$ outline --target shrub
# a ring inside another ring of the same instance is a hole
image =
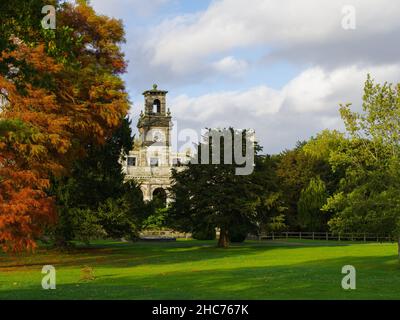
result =
[[[201,229],[194,231],[193,230],[192,236],[194,239],[201,240],[215,240],[216,236],[215,232],[216,233],[214,228],[211,227],[207,228]]]
[[[235,243],[239,243],[244,242],[246,238],[248,233],[247,231],[242,229],[243,230],[234,230],[236,229],[229,231],[229,237],[231,242]]]

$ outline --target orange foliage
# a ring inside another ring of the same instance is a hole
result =
[[[53,199],[47,196],[46,190],[49,186],[49,179],[51,175],[67,174],[69,166],[76,157],[83,154],[87,144],[103,143],[127,113],[129,105],[123,82],[118,75],[125,71],[126,65],[118,44],[123,41],[124,32],[120,21],[96,15],[92,8],[82,2],[77,6],[66,4],[58,15],[57,27],[67,26],[73,29],[74,42],[62,55],[71,59],[59,61],[46,51],[50,44],[37,39],[31,44],[27,45],[14,36],[12,40],[17,49],[0,52],[0,63],[8,63],[11,71],[14,67],[14,72],[0,76],[0,94],[6,97],[7,103],[0,115],[0,121],[21,121],[17,127],[5,130],[0,137],[0,245],[4,250],[17,251],[34,249],[36,239],[46,227],[56,222],[56,211]],[[19,66],[27,66],[34,71],[25,73]],[[51,84],[43,84],[43,79],[50,79]]]
[[[30,170],[16,172],[11,169],[2,168],[0,171],[1,178],[0,199],[0,243],[4,251],[14,251],[31,250],[35,248],[35,238],[40,236],[45,227],[55,222],[56,218],[53,199],[47,196],[43,190],[48,184],[48,180],[41,179]]]

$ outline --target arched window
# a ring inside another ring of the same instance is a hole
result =
[[[155,99],[157,100],[154,100],[153,105],[153,113],[161,113],[161,103],[159,99]]]
[[[167,202],[167,196],[166,191],[162,188],[156,188],[153,192],[153,197],[152,195],[153,202],[156,208],[162,208],[166,206]]]

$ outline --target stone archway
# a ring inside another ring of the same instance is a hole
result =
[[[166,204],[169,204],[171,201],[170,197],[170,193],[168,189],[170,185],[160,184],[155,184],[155,185],[143,183],[140,187],[141,190],[143,195],[143,199],[145,202],[154,200],[154,196],[161,197]]]
[[[168,196],[166,190],[162,187],[156,187],[152,192],[152,199],[153,201],[157,201],[160,205],[166,206],[168,202]]]

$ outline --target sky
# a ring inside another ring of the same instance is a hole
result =
[[[167,103],[179,130],[193,129],[200,133],[201,128],[229,127],[254,129],[258,140],[264,149],[264,153],[277,153],[295,146],[296,142],[308,139],[324,129],[344,130],[339,111],[339,104],[352,103],[354,110],[361,110],[364,83],[368,73],[378,82],[400,82],[400,6],[396,0],[112,0],[90,0],[92,5],[98,13],[122,19],[125,27],[127,42],[122,46],[129,64],[128,71],[124,76],[132,105],[130,113],[135,125],[143,106],[143,97],[141,93],[156,83],[160,89],[168,90]]]

